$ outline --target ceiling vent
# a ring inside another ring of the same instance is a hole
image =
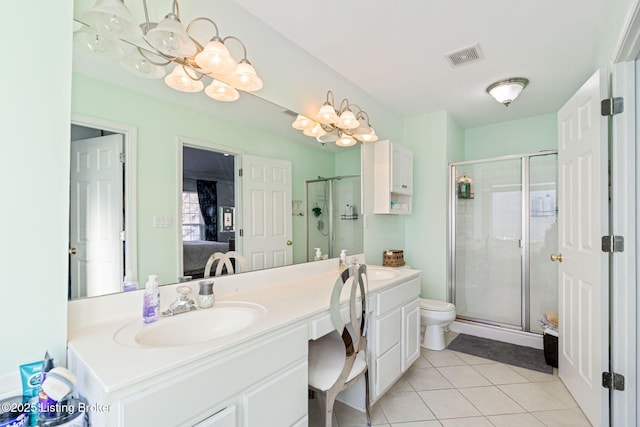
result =
[[[445,55],[452,67],[456,67],[483,59],[484,57],[480,49],[479,44],[475,45],[447,55]]]

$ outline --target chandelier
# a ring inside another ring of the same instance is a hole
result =
[[[302,130],[305,135],[316,138],[316,140],[324,145],[327,142],[334,142],[339,146],[348,147],[356,144],[358,140],[364,142],[373,142],[379,139],[369,122],[369,117],[367,113],[358,106],[354,104],[350,104],[346,98],[341,101],[338,108],[336,110],[333,92],[330,89],[327,93],[326,100],[319,110],[314,120],[301,115],[297,116],[296,120],[292,123],[292,127],[299,130]]]
[[[206,17],[195,18],[185,27],[181,22],[178,0],[173,0],[172,10],[158,23],[150,22],[146,0],[142,0],[145,16],[144,21],[137,23],[122,0],[97,0],[96,4],[82,13],[82,19],[89,28],[74,33],[74,41],[83,51],[109,59],[121,58],[120,65],[128,71],[140,77],[155,79],[164,78],[165,83],[173,89],[184,92],[199,92],[204,89],[205,94],[218,101],[233,101],[239,98],[239,90],[247,92],[258,91],[264,84],[247,58],[246,47],[240,39],[234,36],[220,37],[218,27],[214,21]],[[190,35],[191,28],[197,23],[206,23],[213,27],[214,33],[204,46]],[[231,55],[227,45],[232,41],[238,43],[242,49],[242,57],[238,60]],[[118,43],[118,39],[134,47],[125,57]],[[142,47],[131,41],[141,37],[146,44]],[[167,75],[164,66],[173,65],[171,73]],[[205,77],[211,80],[205,89]]]

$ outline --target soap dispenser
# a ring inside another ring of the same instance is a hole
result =
[[[123,291],[128,291],[137,290],[138,288],[138,284],[133,275],[132,274],[131,270],[127,270],[127,271],[124,277],[123,284]]]
[[[338,268],[340,275],[347,267],[347,258],[346,249],[342,249],[339,258],[339,270]]]
[[[318,261],[322,259],[322,257],[321,248],[315,248],[314,247],[315,251],[314,261]]]
[[[145,290],[143,298],[143,317],[144,323],[151,323],[157,321],[159,317],[160,296],[159,292],[158,279],[158,275],[149,275],[148,280],[145,286]]]

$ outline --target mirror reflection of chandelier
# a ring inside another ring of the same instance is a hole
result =
[[[350,104],[346,98],[341,101],[337,110],[335,107],[335,102],[333,92],[328,90],[326,100],[319,110],[314,120],[301,115],[297,116],[296,120],[292,123],[292,127],[299,130],[302,130],[305,135],[316,138],[323,145],[327,142],[334,142],[339,146],[348,147],[356,144],[358,140],[364,142],[373,142],[379,139],[369,122],[369,117],[367,113],[358,106],[354,104]]]
[[[185,28],[181,22],[178,0],[174,0],[172,10],[158,24],[149,20],[146,0],[142,0],[146,17],[141,23],[137,23],[122,0],[97,0],[96,4],[82,13],[82,21],[88,26],[74,33],[74,43],[83,52],[109,59],[120,59],[121,66],[136,76],[154,79],[164,78],[165,83],[173,89],[184,92],[198,92],[203,90],[211,98],[221,101],[233,101],[239,98],[239,90],[249,92],[258,91],[264,84],[247,58],[246,48],[243,42],[235,36],[220,37],[218,28],[214,21],[206,17],[195,18]],[[199,22],[209,23],[216,32],[204,46],[194,39],[190,34],[191,28]],[[231,55],[228,45],[231,40],[238,42],[242,49],[242,58],[238,60]],[[124,55],[118,41],[131,45],[130,52]],[[173,70],[167,76],[163,66],[174,65]],[[205,89],[204,80],[205,76],[212,80]],[[143,46],[132,40],[145,40]]]

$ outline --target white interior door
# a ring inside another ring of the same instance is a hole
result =
[[[559,264],[559,375],[593,426],[608,425],[608,390],[601,386],[601,373],[608,370],[608,256],[601,251],[601,236],[608,235],[608,222],[607,119],[600,116],[600,101],[606,97],[607,77],[603,70],[593,75],[558,112],[559,212],[558,237],[562,260]]]
[[[242,201],[243,221],[242,252],[249,264],[249,269],[253,270],[288,265],[292,263],[292,227],[291,223],[292,203],[291,162],[282,160],[243,155],[242,166],[243,170],[242,183]]]
[[[123,272],[123,244],[120,237],[123,230],[123,169],[120,158],[123,148],[123,136],[118,134],[71,142],[70,211],[70,234],[69,238],[70,260],[70,281],[72,298],[100,295],[119,291]]]

